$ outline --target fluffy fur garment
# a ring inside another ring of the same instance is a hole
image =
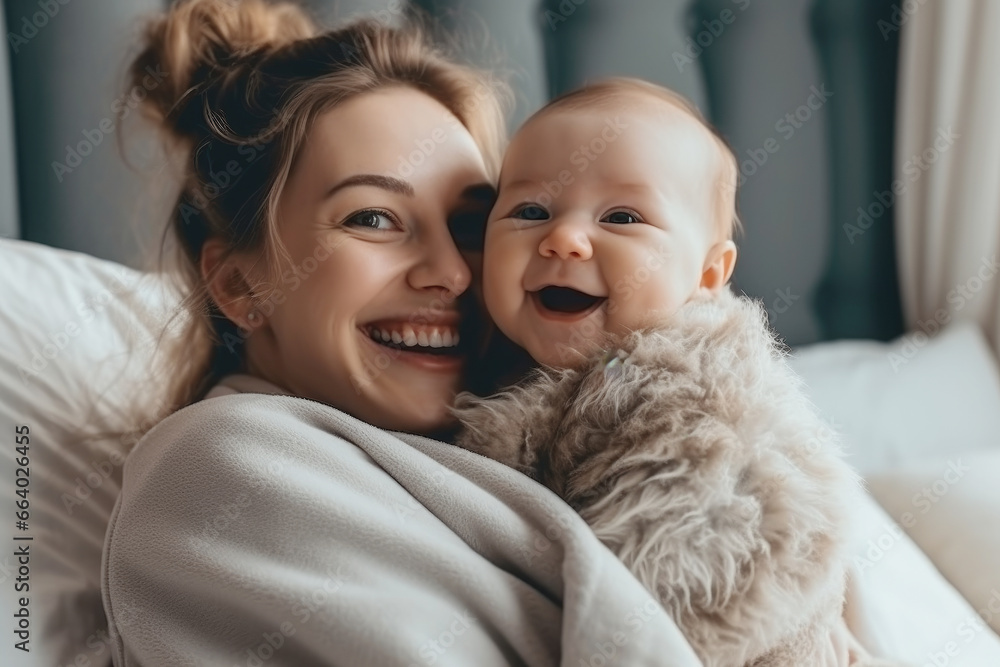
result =
[[[632,333],[611,353],[597,355],[575,370],[538,369],[522,383],[489,398],[460,394],[454,411],[464,425],[456,444],[514,467],[550,488],[582,515],[596,534],[662,602],[707,667],[817,666],[833,626],[839,622],[845,594],[847,525],[860,490],[859,478],[842,459],[837,437],[801,391],[801,382],[786,364],[784,348],[769,331],[762,307],[727,290],[714,297],[686,304],[665,327]]]

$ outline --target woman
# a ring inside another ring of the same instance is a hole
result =
[[[413,433],[438,433],[449,426],[448,407],[461,382],[463,330],[458,306],[473,277],[452,238],[489,207],[502,133],[498,99],[479,74],[442,58],[414,28],[393,29],[369,21],[319,35],[297,8],[254,1],[188,0],[153,22],[131,74],[137,80],[154,66],[169,76],[148,100],[149,109],[184,152],[188,168],[172,221],[186,265],[188,308],[173,392],[178,410],[150,430],[125,463],[123,486],[105,540],[102,581],[115,665],[502,665],[699,664],[664,612],[569,508],[540,486],[500,464]]]

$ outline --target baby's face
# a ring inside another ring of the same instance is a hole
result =
[[[497,200],[487,223],[482,287],[489,312],[500,329],[541,363],[558,367],[572,366],[602,341],[663,320],[703,288],[703,276],[711,249],[721,240],[716,216],[722,156],[709,131],[685,112],[665,104],[553,111],[532,120],[515,135],[504,161]]]

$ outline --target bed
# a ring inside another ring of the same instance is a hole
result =
[[[420,0],[444,25],[490,39],[468,39],[470,58],[509,67],[518,96],[512,127],[549,96],[601,75],[630,74],[663,82],[694,98],[735,147],[745,179],[739,207],[747,230],[734,282],[736,288],[764,301],[774,326],[792,347],[793,362],[816,404],[847,439],[850,458],[866,477],[871,494],[864,521],[857,526],[851,618],[860,638],[874,650],[915,665],[1000,666],[1000,483],[1000,370],[980,331],[969,325],[952,325],[934,339],[903,332],[890,214],[872,223],[859,238],[844,233],[844,225],[857,222],[857,209],[891,181],[898,31],[878,31],[878,21],[891,19],[893,1],[777,0],[763,4],[741,0],[637,0],[626,10],[609,0],[515,0],[505,3]],[[0,147],[10,146],[9,115],[19,143],[36,149],[17,153],[13,179],[3,179],[2,234],[23,239],[0,241],[0,431],[4,436],[0,485],[4,498],[15,498],[15,428],[27,425],[31,429],[32,615],[32,654],[23,654],[8,640],[0,649],[3,665],[109,664],[98,578],[103,534],[117,493],[127,438],[108,439],[107,431],[138,432],[118,408],[126,398],[157,393],[146,381],[153,345],[176,299],[155,276],[136,271],[136,248],[123,239],[143,190],[110,153],[102,152],[66,186],[51,179],[51,157],[115,97],[109,86],[65,86],[84,69],[109,71],[87,46],[118,44],[110,38],[157,2],[135,4],[105,3],[87,20],[74,20],[75,4],[10,63],[11,82],[1,79]],[[336,16],[377,8],[392,21],[398,2],[338,2]],[[18,571],[12,550],[0,557],[0,579],[9,587]],[[7,2],[7,26],[19,24],[24,5]],[[82,57],[68,58],[60,44],[82,44]],[[2,614],[14,614],[18,600],[5,593]],[[17,530],[11,520],[4,525],[9,545]],[[113,208],[91,206],[95,192]],[[332,3],[312,2],[328,18]]]

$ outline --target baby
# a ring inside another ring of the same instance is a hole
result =
[[[861,653],[841,628],[846,566],[845,546],[850,507],[860,487],[855,473],[841,460],[836,438],[809,404],[768,327],[762,307],[728,289],[737,253],[734,241],[737,164],[730,150],[688,101],[665,89],[639,80],[613,79],[559,97],[530,118],[513,139],[503,163],[498,198],[486,225],[482,296],[497,327],[542,365],[523,382],[491,398],[460,394],[454,410],[464,425],[457,444],[522,470],[563,497],[656,596],[678,624],[706,666],[849,664]]]

